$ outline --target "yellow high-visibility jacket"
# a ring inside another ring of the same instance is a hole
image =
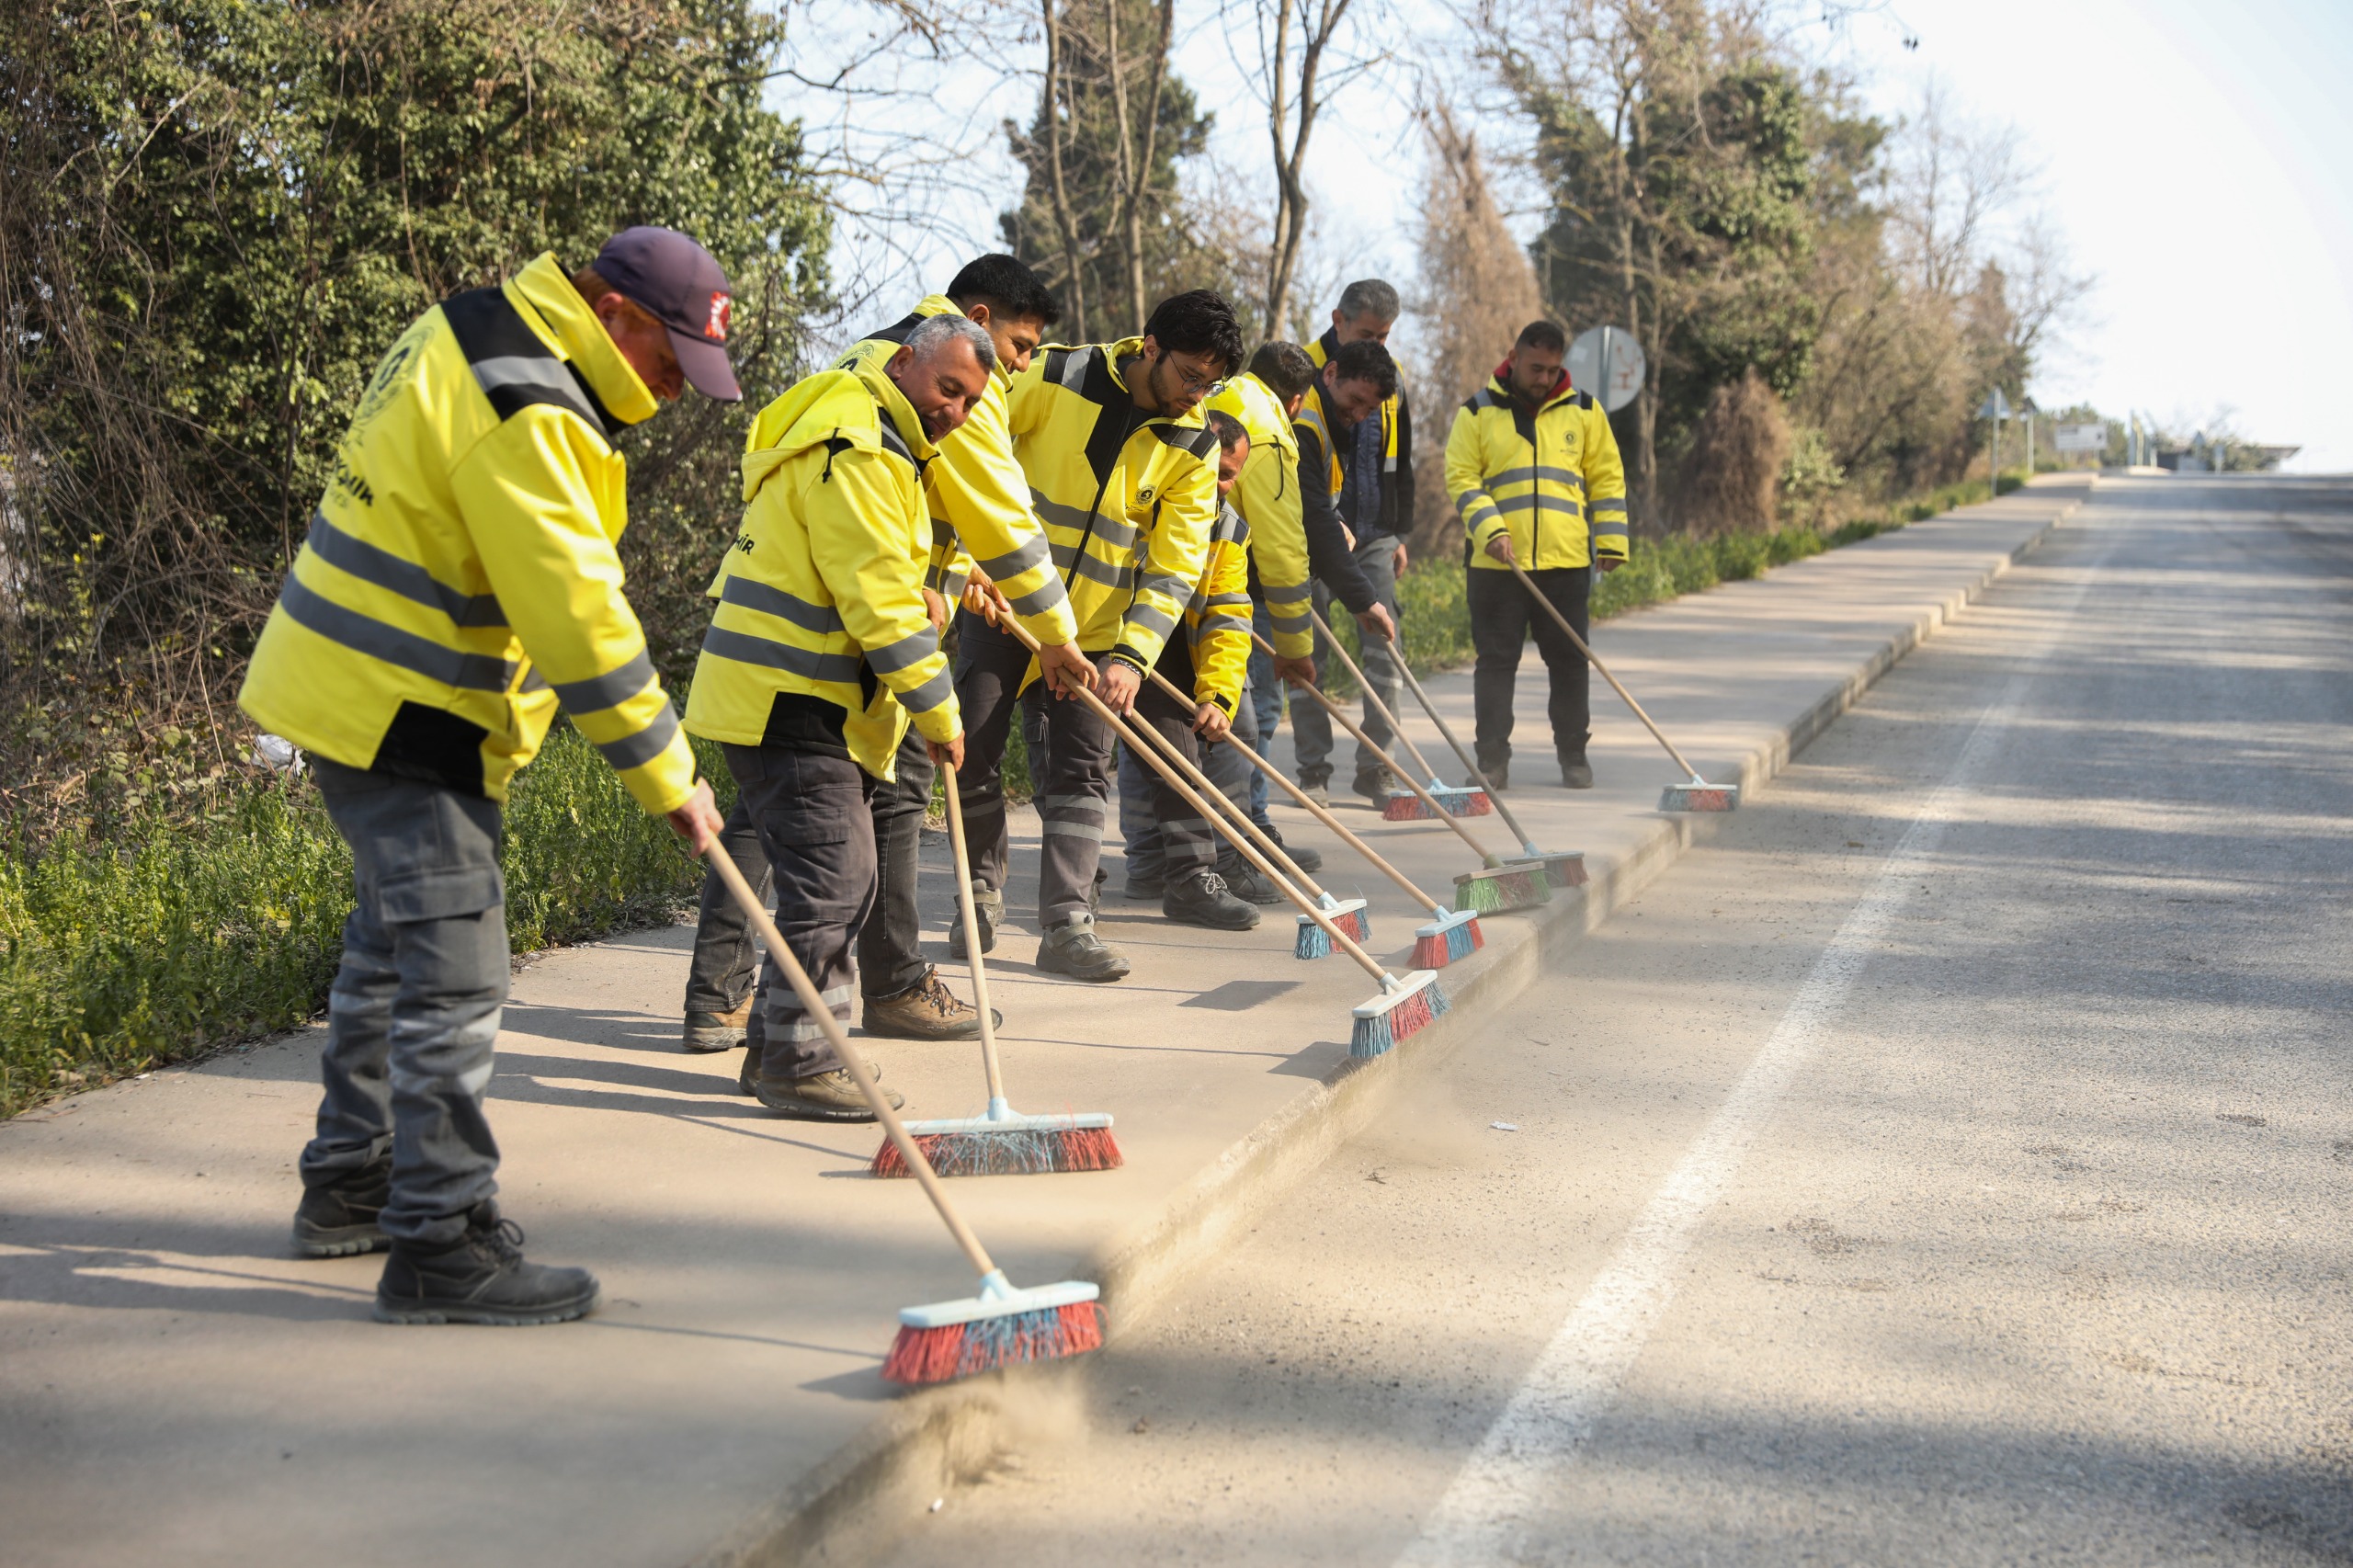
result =
[[[1006,393],[1012,381],[1000,362],[965,423],[939,442],[938,456],[925,468],[925,490],[934,528],[926,584],[950,600],[957,598],[975,563],[1006,596],[1025,626],[1040,643],[1051,646],[1072,642],[1076,628],[1063,582],[1052,566],[1044,529],[1030,509],[1028,487],[1007,428]],[[835,363],[838,369],[886,363],[922,319],[961,312],[945,295],[930,295],[918,302],[908,316],[859,343]]]
[[[1199,579],[1219,506],[1214,483],[1218,444],[1198,407],[1180,417],[1147,415],[1133,405],[1119,366],[1142,349],[1139,336],[1109,344],[1043,347],[1008,390],[1008,421],[1017,454],[1078,624],[1077,643],[1086,653],[1112,653],[1143,671],[1154,665]]]
[[[542,255],[501,287],[459,294],[425,313],[378,366],[337,452],[335,471],[256,646],[238,701],[259,724],[335,763],[427,780],[504,801],[511,777],[537,753],[560,703],[647,811],[665,813],[684,804],[695,786],[695,760],[648,657],[642,627],[626,601],[615,542],[626,524],[626,463],[612,443],[620,429],[651,416],[657,403],[551,255]]]
[[[1185,613],[1195,676],[1193,700],[1213,703],[1230,717],[1236,710],[1252,649],[1252,603],[1247,585],[1248,553],[1253,529],[1231,505],[1222,506],[1212,531],[1204,569]]]
[[[1627,560],[1629,540],[1622,463],[1607,415],[1587,393],[1570,390],[1565,375],[1552,397],[1532,413],[1497,375],[1458,410],[1449,436],[1445,460],[1446,488],[1470,535],[1470,566],[1482,569],[1507,570],[1485,552],[1485,544],[1498,531],[1508,530],[1519,563],[1529,571],[1589,566],[1594,553]]]
[[[1272,621],[1272,643],[1281,658],[1306,658],[1313,652],[1311,610],[1313,584],[1298,472],[1300,458],[1297,439],[1282,402],[1255,376],[1245,374],[1228,381],[1208,404],[1236,418],[1250,437],[1250,451],[1232,494],[1234,507],[1246,522],[1249,556]]]
[[[711,587],[716,606],[688,698],[685,726],[694,734],[737,744],[762,744],[779,694],[811,695],[845,710],[845,739],[854,760],[870,774],[887,780],[909,717],[927,739],[946,743],[961,733],[961,719],[950,673],[920,593],[932,538],[919,475],[935,452],[913,407],[875,361],[849,369],[827,369],[801,381],[762,411],[749,435],[743,468],[744,521]]]

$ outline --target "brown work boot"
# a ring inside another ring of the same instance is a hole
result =
[[[870,1122],[876,1119],[870,1106],[846,1068],[835,1069],[796,1078],[778,1078],[763,1074],[755,1080],[755,1093],[762,1106],[787,1119],[845,1122]],[[890,1088],[881,1087],[882,1096],[894,1111],[904,1106],[904,1097]],[[880,1072],[869,1062],[869,1072],[879,1079]]]
[[[724,1013],[692,1011],[686,1014],[681,1049],[691,1053],[713,1053],[729,1050],[744,1044],[755,998],[748,995],[744,1003],[732,1011]]]
[[[949,991],[934,967],[926,971],[921,982],[894,996],[865,998],[862,1026],[869,1035],[922,1040],[953,1040],[977,1038],[981,1029],[978,1010]],[[1002,1028],[1002,1013],[992,1008],[992,1025]]]

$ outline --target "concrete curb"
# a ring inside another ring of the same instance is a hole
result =
[[[1531,912],[1485,920],[1486,948],[1474,964],[1448,971],[1451,1011],[1439,1024],[1377,1062],[1345,1061],[1309,1095],[1254,1129],[1195,1177],[1165,1206],[1090,1256],[1074,1273],[1101,1283],[1111,1339],[1143,1321],[1227,1242],[1378,1114],[1406,1072],[1443,1063],[1472,1033],[1530,985],[1550,960],[1571,948],[1720,827],[1719,817],[1660,817],[1626,856],[1590,863],[1591,881]],[[980,1473],[1038,1401],[1074,1393],[1091,1363],[1083,1362],[977,1379],[903,1398],[823,1467],[798,1479],[770,1506],[694,1562],[694,1568],[780,1568],[789,1564],[856,1564],[870,1560],[894,1532],[876,1521],[911,1519],[960,1479]],[[1950,620],[2084,506],[2079,496],[1997,562],[1899,629],[1803,713],[1742,759],[1738,777],[1745,791],[1773,778],[1893,667]]]

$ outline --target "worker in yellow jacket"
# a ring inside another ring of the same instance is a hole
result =
[[[1078,626],[1077,644],[1097,662],[1102,700],[1125,713],[1185,612],[1203,566],[1217,513],[1214,437],[1205,429],[1198,404],[1241,360],[1239,328],[1226,301],[1209,290],[1190,290],[1160,302],[1138,339],[1044,349],[1010,386],[1007,427]],[[1043,712],[1047,755],[1036,798],[1042,821],[1039,967],[1093,983],[1118,980],[1130,971],[1128,960],[1094,934],[1095,883],[1113,772],[1112,731],[1085,703],[1052,698],[1019,642],[967,612],[959,651],[958,689],[968,709],[974,763],[963,779],[962,803],[971,837],[985,950],[1001,916],[1007,846],[1000,765],[1017,700]]]
[[[383,1322],[551,1324],[591,1310],[598,1287],[585,1270],[528,1264],[494,1200],[497,1152],[482,1104],[510,973],[499,858],[502,809],[512,776],[535,755],[559,706],[609,762],[639,802],[702,849],[721,824],[625,597],[615,542],[626,524],[626,473],[615,438],[690,382],[710,397],[740,398],[724,348],[731,290],[715,259],[685,234],[644,226],[613,236],[588,268],[572,276],[544,254],[502,285],[457,294],[426,312],[390,349],[358,403],[310,529],[256,645],[239,699],[250,716],[305,751],[329,815],[354,857],[356,901],[330,1002],[316,1135],[303,1152],[293,1244],[306,1256],[337,1256],[389,1247],[374,1310]]]
[[[959,597],[977,608],[995,605],[1017,617],[1040,643],[1049,683],[1092,680],[1093,665],[1076,646],[1074,621],[1006,428],[1006,392],[1061,312],[1038,275],[1012,256],[990,254],[961,267],[944,294],[928,295],[900,321],[865,337],[835,363],[842,370],[887,365],[924,320],[961,313],[987,330],[996,357],[988,384],[963,424],[943,437],[922,476],[933,537],[925,588],[938,625]],[[916,873],[921,830],[934,784],[935,772],[920,732],[910,728],[888,782],[878,787],[871,804],[878,861],[878,904],[858,936],[857,957],[863,1029],[871,1036],[938,1040],[972,1038],[979,1032],[976,1010],[951,992],[922,953]],[[706,880],[686,996],[685,1049],[723,1051],[745,1041],[756,955],[747,922],[714,871]],[[768,866],[741,801],[728,821],[725,843],[748,881],[759,887]],[[941,648],[953,660],[952,628]]]
[[[933,765],[962,761],[962,722],[949,664],[922,591],[932,540],[921,474],[985,392],[995,354],[987,330],[959,312],[927,317],[886,360],[864,359],[804,379],[761,412],[749,436],[744,464],[745,520],[714,583],[715,608],[685,715],[689,732],[720,742],[772,871],[779,929],[837,1018],[847,1024],[853,947],[876,902],[877,854],[870,800],[889,781],[909,723],[922,735]],[[770,962],[763,971],[748,1029],[743,1081],[771,1111],[800,1119],[862,1121],[873,1115],[825,1035]]]
[[[1588,393],[1573,389],[1563,367],[1567,338],[1559,325],[1540,320],[1527,326],[1493,378],[1455,415],[1445,457],[1446,489],[1466,528],[1467,597],[1477,656],[1474,677],[1477,760],[1492,786],[1506,788],[1517,668],[1531,626],[1550,677],[1549,716],[1563,785],[1589,789],[1589,669],[1583,652],[1533,605],[1509,568],[1516,562],[1579,632],[1586,635],[1593,572],[1608,573],[1628,560],[1629,536],[1622,463],[1607,415]]]
[[[1250,527],[1229,504],[1222,506],[1199,580],[1187,607],[1183,633],[1168,638],[1155,668],[1176,689],[1190,694],[1182,704],[1156,684],[1148,685],[1136,699],[1135,717],[1152,726],[1194,766],[1209,772],[1211,753],[1232,750],[1225,743],[1243,713],[1252,636],[1247,557]],[[1122,743],[1120,762],[1120,822],[1126,846],[1126,894],[1132,899],[1158,898],[1166,918],[1214,929],[1248,930],[1260,923],[1255,903],[1233,892],[1220,865],[1222,835],[1146,762]],[[1220,447],[1216,485],[1222,501],[1231,494],[1252,446],[1238,419],[1212,407],[1204,418]],[[1232,799],[1233,780],[1213,778]]]

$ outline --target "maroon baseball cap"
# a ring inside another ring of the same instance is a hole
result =
[[[732,303],[732,288],[715,258],[693,238],[666,228],[641,224],[609,238],[591,267],[618,291],[665,324],[686,380],[703,394],[719,401],[740,402],[742,394],[725,350]]]

